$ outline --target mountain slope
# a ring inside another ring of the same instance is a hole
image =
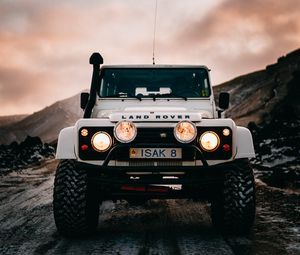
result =
[[[67,126],[73,125],[77,119],[81,117],[83,113],[79,105],[79,94],[61,101],[56,102],[50,106],[27,117],[18,122],[11,125],[7,125],[0,128],[0,144],[8,144],[14,141],[20,142],[24,140],[27,135],[40,137],[45,142],[52,142],[56,140],[60,130]]]
[[[279,58],[277,63],[267,66],[265,70],[259,71],[241,76],[229,81],[214,87],[214,92],[216,96],[222,91],[226,91],[230,93],[230,97],[231,105],[226,114],[235,120],[238,124],[247,126],[249,122],[261,123],[265,120],[270,119],[270,115],[276,106],[288,98],[290,89],[289,85],[293,79],[297,79],[296,73],[300,71],[300,49],[297,50],[292,52],[283,57]]]
[[[0,116],[0,128],[4,126],[6,126],[14,124],[20,121],[29,115],[10,115],[8,116]]]

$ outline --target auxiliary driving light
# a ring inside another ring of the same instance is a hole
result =
[[[201,136],[199,141],[200,143],[201,148],[206,151],[211,152],[215,151],[218,148],[220,144],[220,139],[218,135],[215,132],[211,131],[205,131]]]
[[[121,142],[124,143],[128,143],[134,140],[137,134],[137,130],[135,125],[131,122],[127,121],[122,121],[118,123],[117,124],[114,129],[114,134],[116,139]]]
[[[112,141],[111,137],[108,133],[100,131],[94,134],[91,140],[91,142],[93,149],[99,152],[104,152],[108,150],[111,146],[112,145]]]
[[[182,143],[189,143],[193,141],[196,138],[197,132],[196,126],[191,122],[187,121],[182,121],[178,123],[177,124],[174,129],[174,135],[177,140]]]

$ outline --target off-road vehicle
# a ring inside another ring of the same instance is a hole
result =
[[[78,120],[74,126],[65,128],[59,134],[56,158],[60,160],[55,177],[53,206],[56,226],[60,233],[67,236],[77,236],[91,233],[97,228],[100,203],[105,200],[126,200],[130,203],[139,203],[156,198],[184,198],[198,201],[203,200],[211,203],[211,214],[213,224],[224,233],[239,234],[248,232],[253,224],[255,213],[255,192],[253,172],[248,163],[248,159],[255,156],[251,132],[246,128],[237,126],[232,119],[224,118],[224,111],[229,107],[229,94],[224,92],[219,95],[218,107],[216,107],[212,88],[209,77],[209,69],[204,66],[145,65],[133,66],[104,66],[100,53],[93,53],[89,60],[93,67],[93,72],[90,93],[81,93],[81,107],[84,111],[83,118]]]

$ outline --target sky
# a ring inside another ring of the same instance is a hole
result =
[[[50,1],[28,0],[0,0],[0,115],[30,114],[50,105],[56,101],[72,96],[89,87],[91,78],[91,67],[88,62],[91,53],[100,52],[104,58],[104,64],[152,64],[152,55],[154,32],[155,0],[54,0]],[[300,47],[300,0],[209,0],[157,0],[157,10],[155,50],[155,64],[196,64],[208,66],[211,70],[211,80],[214,85],[227,81],[237,76],[265,68],[266,65],[276,62],[277,58]]]

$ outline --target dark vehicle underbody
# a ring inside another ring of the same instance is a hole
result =
[[[201,150],[196,145],[178,144],[134,144],[117,145],[111,149],[101,166],[76,161],[75,166],[79,169],[87,170],[89,182],[99,188],[102,200],[111,199],[138,199],[142,197],[143,199],[162,198],[195,198],[208,200],[214,196],[216,190],[223,184],[224,178],[224,170],[233,168],[235,162],[230,162],[209,166]],[[162,160],[158,161],[154,159],[142,160],[131,160],[128,166],[110,166],[109,163],[112,159],[116,160],[118,156],[131,147],[140,148],[148,147],[167,148],[181,147],[182,149],[192,151],[195,159],[200,159],[203,165],[195,166],[182,166],[181,160],[166,161]],[[181,186],[173,188],[167,185]]]
[[[148,173],[140,175],[141,169],[138,167],[116,167],[112,166],[100,167],[84,163],[76,163],[76,167],[80,169],[87,169],[89,181],[100,188],[105,193],[101,192],[103,199],[130,199],[141,196],[146,199],[159,198],[201,198],[206,199],[213,195],[214,190],[223,183],[223,173],[227,168],[231,168],[233,164],[224,164],[208,167],[199,166],[197,167],[185,166],[167,167],[163,166],[152,168],[154,167],[143,167],[142,171]],[[180,189],[173,188],[161,185],[183,185]],[[180,174],[175,173],[180,171]]]

